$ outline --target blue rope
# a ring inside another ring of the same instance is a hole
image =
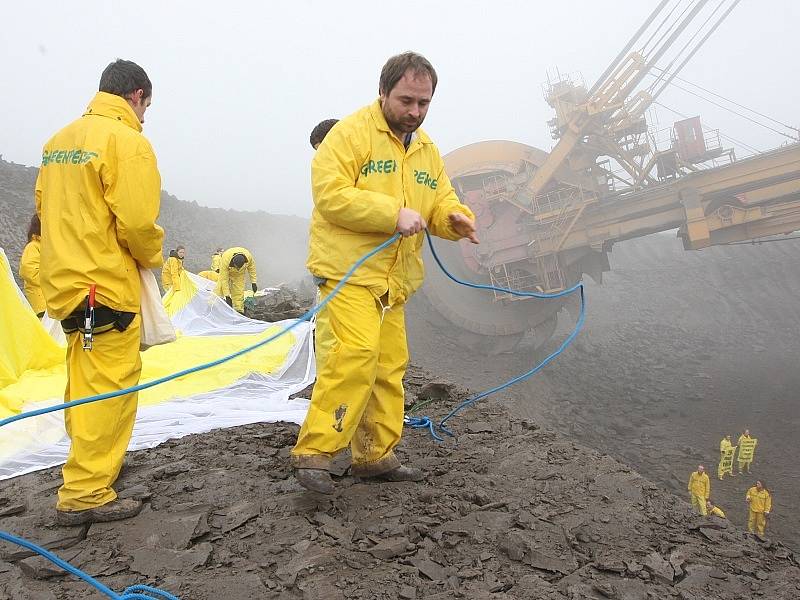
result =
[[[222,358],[168,375],[152,381],[114,392],[105,393],[24,413],[0,420],[0,427],[28,418],[89,403],[117,397],[150,388],[175,379],[222,364],[270,343],[293,329],[300,323],[308,320],[330,301],[340,290],[353,273],[370,258],[399,239],[400,234],[396,234],[360,258],[345,274],[328,296],[310,310],[280,331],[257,343]],[[162,590],[144,585],[135,585],[128,588],[120,596],[87,574],[66,562],[44,548],[0,530],[0,539],[16,544],[39,554],[92,586],[113,600],[179,600],[178,598]]]
[[[563,352],[575,339],[585,323],[585,299],[584,286],[580,282],[564,290],[554,293],[549,293],[522,291],[465,281],[451,274],[444,265],[436,251],[430,233],[426,230],[427,239],[433,258],[444,274],[457,284],[476,289],[495,291],[509,294],[520,297],[530,297],[544,299],[550,299],[563,297],[578,291],[580,292],[580,310],[578,319],[574,329],[557,350],[552,353],[530,370],[501,384],[486,390],[463,401],[452,410],[435,426],[430,417],[407,417],[405,423],[413,428],[424,428],[429,430],[434,438],[439,442],[443,439],[434,432],[436,427],[447,435],[454,436],[452,432],[445,427],[445,423],[466,408],[486,397],[530,378],[541,370]]]
[[[28,418],[85,404],[112,398],[147,389],[184,376],[220,365],[263,346],[286,334],[302,322],[309,320],[334,298],[357,269],[372,257],[398,240],[401,234],[395,234],[359,259],[345,274],[330,293],[314,307],[280,331],[257,343],[222,358],[174,373],[155,380],[118,391],[105,393],[20,414],[0,420],[0,427]],[[458,284],[473,288],[503,292],[518,296],[541,298],[559,298],[580,290],[581,303],[579,319],[574,330],[557,350],[528,372],[470,398],[456,406],[438,425],[438,429],[451,436],[455,435],[443,425],[464,409],[485,397],[531,377],[559,355],[577,336],[585,320],[585,302],[583,285],[579,283],[563,291],[552,294],[520,291],[463,281],[452,275],[444,266],[435,250],[430,233],[425,231],[433,257],[446,276]],[[136,585],[126,588],[122,595],[117,594],[93,578],[42,547],[0,530],[0,539],[16,544],[39,554],[68,572],[83,580],[113,600],[178,600],[178,598],[162,590],[144,585]],[[444,439],[436,433],[437,425],[428,417],[405,417],[404,423],[412,428],[427,429],[433,438],[440,442]]]
[[[151,388],[187,375],[220,365],[259,348],[283,336],[302,322],[306,321],[316,314],[337,294],[354,272],[370,258],[390,245],[398,239],[401,234],[396,234],[360,258],[345,274],[328,296],[310,310],[280,331],[259,342],[219,359],[193,367],[144,383],[121,390],[96,395],[16,415],[0,420],[0,427],[28,418],[102,400],[113,398]]]
[[[142,585],[135,585],[128,588],[120,595],[116,593],[89,575],[42,547],[0,530],[0,539],[10,542],[34,552],[49,560],[64,570],[89,584],[113,600],[180,600],[173,595],[158,589]]]

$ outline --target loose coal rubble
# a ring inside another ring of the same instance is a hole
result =
[[[302,295],[293,289],[286,286],[282,286],[273,290],[267,290],[265,294],[246,299],[244,314],[249,318],[269,322],[275,322],[288,319],[296,319],[308,311],[314,305],[314,295]]]
[[[298,427],[284,423],[252,425],[181,438],[152,449],[131,454],[118,486],[122,495],[148,499],[147,508],[134,520],[64,529],[53,526],[54,495],[60,479],[57,468],[14,479],[0,487],[0,528],[44,545],[117,591],[135,583],[149,583],[191,600],[273,598],[313,600],[377,599],[637,599],[740,600],[744,598],[793,599],[800,597],[800,569],[792,552],[780,544],[752,537],[720,520],[695,517],[687,503],[657,487],[624,465],[526,421],[511,419],[503,407],[489,399],[451,422],[458,437],[438,444],[425,431],[408,430],[398,455],[427,472],[424,483],[372,483],[349,476],[343,456],[337,493],[329,498],[308,493],[296,484],[287,461]],[[41,600],[103,597],[61,570],[21,549],[0,543],[0,599]],[[411,368],[406,381],[411,397],[433,400],[422,413],[440,416],[465,394],[463,389]]]

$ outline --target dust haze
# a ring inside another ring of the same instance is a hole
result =
[[[0,51],[6,58],[0,102],[0,152],[9,160],[31,166],[39,165],[42,144],[58,129],[81,114],[96,89],[101,70],[117,56],[137,61],[148,71],[154,86],[153,104],[146,117],[145,133],[154,144],[166,191],[204,206],[256,210],[309,217],[311,205],[309,188],[310,130],[321,119],[346,116],[376,98],[379,69],[389,56],[411,48],[427,56],[439,72],[439,86],[424,126],[443,152],[484,139],[510,139],[548,150],[553,144],[546,123],[553,115],[542,97],[542,84],[549,74],[579,72],[587,83],[595,80],[657,3],[632,0],[604,3],[586,1],[534,3],[521,1],[434,3],[412,0],[395,6],[346,1],[334,3],[304,0],[281,4],[242,1],[223,9],[216,2],[157,2],[149,0],[119,5],[92,0],[80,3],[12,3],[4,6]],[[741,3],[682,73],[685,79],[795,125],[798,84],[785,70],[786,58],[800,55],[800,41],[789,25],[800,21],[800,4],[788,0]],[[778,145],[786,139],[678,90],[669,90],[661,103],[688,116],[700,114],[707,124],[761,151]],[[678,116],[657,106],[656,117],[667,128]],[[749,154],[747,148],[737,147],[737,155]]]

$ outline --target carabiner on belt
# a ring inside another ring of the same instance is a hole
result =
[[[84,351],[91,351],[93,344],[93,331],[95,323],[95,302],[96,284],[91,284],[90,286],[84,318],[83,344],[82,346]]]

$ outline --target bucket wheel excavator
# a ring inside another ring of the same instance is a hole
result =
[[[591,89],[575,77],[558,77],[544,86],[544,98],[556,113],[548,124],[556,144],[550,152],[511,141],[485,141],[462,147],[445,156],[446,169],[460,198],[475,211],[480,244],[440,244],[437,249],[458,277],[514,290],[560,292],[588,274],[598,283],[609,267],[608,254],[615,242],[676,228],[687,250],[787,233],[800,229],[800,144],[794,143],[738,161],[733,150],[722,146],[719,131],[704,128],[699,117],[685,118],[661,133],[649,127],[645,113],[734,8],[739,0],[662,0]],[[490,353],[512,350],[527,333],[538,348],[554,334],[559,313],[569,299],[547,300],[527,299],[501,293],[465,294],[436,269],[429,269],[423,291],[430,304],[460,331],[459,339],[470,347]]]

